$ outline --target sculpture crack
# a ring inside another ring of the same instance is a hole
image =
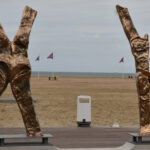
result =
[[[143,135],[150,135],[150,81],[149,64],[148,60],[149,56],[149,48],[148,37],[147,33],[144,37],[145,38],[141,38],[135,28],[132,21],[127,8],[123,8],[123,7],[117,5],[116,8],[125,33],[129,41],[131,48],[133,56],[134,56],[136,68],[137,78],[137,89],[139,101],[139,105],[140,121],[140,134]]]
[[[35,113],[32,97],[31,98],[30,84],[31,68],[27,53],[28,46],[29,42],[29,37],[33,23],[37,14],[37,11],[36,11],[31,8],[27,6],[24,9],[24,10],[20,26],[18,31],[12,42],[9,40],[4,31],[2,27],[2,25],[0,25],[0,96],[6,88],[9,82],[11,84],[11,88],[14,96],[16,100],[22,115],[26,130],[28,136],[41,136],[42,134],[39,124],[38,120]]]

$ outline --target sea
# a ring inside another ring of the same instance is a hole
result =
[[[49,77],[53,76],[64,77],[96,77],[111,78],[134,78],[136,77],[136,73],[112,73],[96,72],[41,72],[33,71],[32,74],[32,76],[38,76],[38,72],[39,74],[39,76],[44,76]]]

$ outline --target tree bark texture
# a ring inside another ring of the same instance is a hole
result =
[[[22,115],[26,130],[28,136],[41,136],[42,134],[40,127],[34,108],[32,97],[31,98],[30,84],[31,68],[27,53],[29,41],[29,37],[34,20],[37,14],[37,11],[36,11],[31,8],[27,6],[26,6],[24,10],[22,18],[19,29],[15,37],[14,38],[13,42],[10,41],[7,36],[2,27],[2,25],[0,25],[0,96],[6,88],[9,82],[11,84],[11,88],[14,96],[16,100]]]
[[[149,61],[148,63],[149,55],[149,46],[148,37],[147,33],[144,37],[145,38],[141,38],[138,33],[134,26],[127,8],[123,8],[123,7],[117,5],[116,8],[125,33],[129,41],[131,47],[132,53],[135,59],[135,63],[137,76],[137,88],[139,103],[140,124],[140,134],[143,135],[150,135],[150,86]]]

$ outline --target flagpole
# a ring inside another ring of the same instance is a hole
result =
[[[122,66],[122,78],[124,78],[124,57],[122,57],[120,61],[119,62],[119,63],[123,63]]]
[[[53,66],[53,52],[46,58],[48,59],[52,59],[52,63],[51,61],[52,66]],[[54,77],[54,72],[53,67],[52,67],[51,71],[52,73],[52,77]]]
[[[38,81],[40,78],[40,70],[38,68]],[[39,56],[38,65],[40,69],[40,55],[39,53]]]
[[[123,67],[122,72],[123,70],[122,74],[122,78],[124,79],[124,63],[123,61],[123,65],[122,69]]]
[[[54,62],[52,58],[52,77],[54,77]],[[52,52],[53,54],[53,51]]]
[[[124,72],[125,66],[124,62],[125,64],[124,56],[123,59],[123,70],[122,68],[123,72],[122,75],[123,73],[122,77],[123,76],[122,78],[125,78],[125,73]]]
[[[40,61],[39,63],[40,59],[40,55],[39,54],[35,61],[38,61],[37,65],[38,64],[39,67],[40,65]],[[40,75],[39,70],[38,68],[37,73],[37,77],[39,81],[39,73]]]
[[[55,74],[55,71],[54,71],[54,58],[53,58],[53,78],[55,76],[54,74]],[[53,56],[54,57],[54,56]]]
[[[38,81],[40,77],[40,72],[38,68]],[[40,61],[38,61],[39,63],[39,65],[38,65],[40,69]]]

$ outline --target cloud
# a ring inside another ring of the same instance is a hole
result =
[[[12,40],[18,29],[24,6],[28,5],[39,12],[38,13],[31,32],[29,50],[29,57],[32,65],[33,71],[37,69],[36,65],[35,58],[40,54],[42,58],[40,62],[40,69],[45,71],[49,68],[54,67],[44,58],[53,50],[55,54],[55,69],[58,71],[72,71],[117,72],[122,72],[120,65],[118,63],[118,59],[124,56],[127,62],[124,67],[126,72],[134,72],[134,60],[131,52],[129,43],[125,35],[115,8],[116,4],[119,4],[123,6],[128,8],[134,23],[140,35],[144,35],[146,32],[150,33],[150,23],[149,19],[150,9],[150,2],[147,0],[87,0],[23,0],[16,0],[10,1],[6,0],[1,2],[0,9],[0,21],[9,37]]]

